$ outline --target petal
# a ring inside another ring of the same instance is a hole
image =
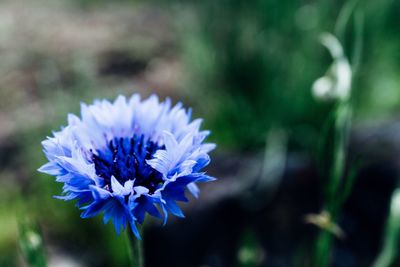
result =
[[[198,198],[199,197],[199,193],[200,191],[198,187],[195,183],[191,183],[187,185],[187,187],[191,193],[195,198]]]
[[[91,185],[93,186],[89,186],[89,187],[92,191],[92,192],[94,199],[98,200],[102,199],[106,199],[112,197],[112,194],[108,191],[102,188],[95,186]]]
[[[111,178],[111,186],[113,193],[113,195],[117,195],[124,196],[130,194],[130,191],[125,188],[125,187],[121,185],[117,179],[113,176]]]
[[[103,200],[101,201],[96,201],[94,202],[90,205],[86,207],[85,211],[81,214],[81,218],[87,218],[92,217],[100,213],[104,208],[107,202]]]
[[[56,164],[53,162],[48,162],[39,168],[38,171],[44,173],[55,176],[65,174],[65,170],[61,168]]]
[[[165,205],[167,209],[168,210],[174,215],[178,217],[184,218],[185,217],[182,211],[176,203],[175,201],[171,200],[167,200]]]

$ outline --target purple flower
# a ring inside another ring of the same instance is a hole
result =
[[[55,197],[64,200],[77,200],[77,205],[82,211],[81,218],[88,218],[104,212],[104,224],[112,220],[118,234],[129,224],[136,236],[140,237],[135,223],[143,223],[146,213],[166,221],[169,213],[179,217],[184,216],[176,201],[188,201],[185,195],[186,188],[197,198],[199,191],[196,183],[215,180],[200,170],[211,162],[208,153],[215,148],[215,144],[203,143],[210,131],[200,131],[201,119],[191,120],[191,111],[183,109],[181,102],[172,107],[170,100],[160,102],[155,94],[143,101],[136,93],[130,99],[120,96],[112,103],[106,100],[97,100],[91,105],[81,104],[81,118],[72,114],[68,114],[68,125],[42,142],[45,154],[49,161],[38,170],[56,177],[56,181],[63,183],[63,195]]]

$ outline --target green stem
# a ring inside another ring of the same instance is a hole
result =
[[[128,251],[131,264],[131,267],[144,267],[144,260],[143,245],[143,241],[138,239],[133,233],[130,227],[128,227],[126,231],[127,233],[128,247]]]
[[[358,3],[358,0],[353,0],[346,2],[346,3],[342,8],[339,13],[339,14],[335,27],[335,34],[344,45],[345,41],[346,40],[344,40],[346,28],[351,16],[355,9]]]
[[[324,230],[321,230],[318,237],[316,244],[315,253],[315,259],[314,266],[319,267],[325,267],[329,266],[330,259],[331,255],[331,248],[333,240],[333,238],[332,234]]]
[[[328,187],[326,193],[326,197],[324,210],[328,212],[331,218],[332,223],[336,222],[341,207],[340,206],[344,197],[340,191],[340,186],[342,182],[344,171],[346,156],[346,149],[348,141],[349,128],[351,121],[351,109],[350,104],[344,101],[338,103],[335,111],[335,115],[333,125],[333,149],[332,164],[330,168]],[[314,267],[328,267],[330,263],[331,252],[334,240],[334,235],[325,229],[321,229],[316,242]]]
[[[397,257],[398,253],[398,248],[400,233],[400,198],[400,189],[398,188],[392,193],[390,212],[387,219],[385,230],[383,238],[383,245],[381,251],[372,265],[372,267],[387,267],[392,266]]]

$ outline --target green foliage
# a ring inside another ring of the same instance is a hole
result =
[[[253,267],[260,266],[265,256],[254,232],[248,229],[242,235],[239,246],[237,257],[237,265],[235,266],[242,267]]]
[[[385,231],[383,237],[383,244],[382,249],[378,256],[372,265],[372,267],[388,267],[393,266],[395,260],[398,255],[398,250],[400,238],[400,189],[396,189],[392,195],[389,215],[387,219]]]
[[[310,87],[323,63],[318,57],[315,39],[317,34],[323,29],[326,20],[320,19],[326,15],[315,5],[302,7],[298,2],[290,4],[273,1],[203,1],[195,6],[201,26],[197,33],[196,46],[187,46],[188,66],[194,66],[201,92],[206,92],[206,104],[203,109],[209,110],[216,138],[224,144],[241,149],[254,149],[263,144],[267,130],[275,125],[293,130],[293,134],[297,135],[297,128],[309,124],[299,139],[307,140],[307,135],[312,135],[313,127],[318,127],[326,107],[315,105],[310,94]],[[204,72],[203,66],[197,67],[197,60],[208,55],[207,68]],[[311,12],[307,16],[303,12]]]
[[[269,127],[282,127],[291,132],[291,146],[316,150],[313,136],[318,135],[329,107],[314,102],[310,94],[311,83],[324,71],[329,61],[315,40],[321,32],[335,30],[344,43],[344,48],[354,65],[354,70],[358,69],[356,87],[361,89],[354,93],[354,109],[356,118],[371,118],[370,116],[387,116],[400,105],[397,95],[399,80],[393,75],[400,67],[396,60],[394,48],[398,49],[398,35],[391,32],[395,29],[395,21],[388,19],[394,16],[395,4],[390,1],[364,1],[360,5],[363,11],[359,10],[354,15],[353,10],[358,1],[338,2],[279,2],[271,0],[243,1],[237,0],[206,1],[184,2],[192,8],[194,18],[188,21],[184,16],[178,23],[184,31],[182,39],[187,64],[194,73],[188,86],[198,88],[194,93],[206,100],[202,106],[214,131],[214,136],[219,143],[235,149],[257,149],[262,146]],[[337,21],[337,15],[344,4],[345,10]],[[363,64],[359,65],[363,45],[364,49]],[[376,63],[380,64],[381,71],[376,71]],[[363,17],[369,17],[363,28]],[[359,36],[364,31],[365,41]]]
[[[19,245],[26,263],[31,267],[47,267],[46,260],[43,238],[37,226],[35,226],[31,223],[25,221],[21,221],[19,227]]]

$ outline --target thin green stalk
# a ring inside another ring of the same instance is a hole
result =
[[[138,239],[133,233],[130,227],[125,231],[127,232],[128,250],[129,257],[130,259],[131,267],[144,267],[144,258],[143,245],[143,241]]]
[[[330,214],[333,221],[335,221],[340,208],[339,206],[340,204],[337,200],[345,169],[346,152],[348,141],[349,129],[351,121],[351,111],[350,104],[346,101],[339,103],[336,112],[334,131],[334,138],[333,164],[331,170],[329,187],[330,189],[328,197],[327,210]]]
[[[357,72],[361,61],[361,56],[363,48],[364,16],[362,10],[358,10],[357,7],[359,0],[352,0],[347,2],[343,7],[340,12],[336,23],[334,32],[343,45],[346,43],[345,36],[346,29],[349,23],[352,13],[354,17],[354,31],[355,35],[353,48],[352,53],[352,60],[351,60],[353,75]]]
[[[332,128],[333,134],[332,139],[333,139],[332,162],[329,174],[329,179],[327,184],[326,197],[326,201],[324,206],[324,210],[329,217],[328,227],[336,227],[337,217],[340,211],[342,201],[338,200],[343,198],[340,190],[343,183],[343,177],[345,169],[346,155],[346,150],[348,142],[349,128],[351,121],[351,107],[349,102],[345,100],[346,101],[339,101],[335,108]],[[314,266],[319,267],[328,267],[330,262],[332,245],[334,240],[334,232],[321,228],[315,246],[315,258]]]
[[[325,230],[321,230],[318,236],[317,243],[316,241],[315,261],[314,266],[323,267],[328,266],[330,261],[331,245],[331,244],[333,240],[333,235],[329,232]]]
[[[353,0],[345,3],[345,4],[340,11],[339,14],[335,27],[335,34],[344,44],[345,38],[344,40],[345,35],[345,31],[348,23],[352,14],[356,7],[358,2],[358,0]]]
[[[351,111],[349,103],[346,101],[340,101],[335,111],[333,133],[333,152],[332,162],[326,194],[325,210],[329,216],[331,225],[335,225],[340,208],[337,197],[341,198],[339,192],[344,172],[345,164],[345,152],[347,147],[349,127],[351,119]],[[333,243],[333,233],[322,228],[317,238],[315,250],[315,261],[314,266],[321,267],[325,267],[329,266],[331,250]]]
[[[362,10],[356,10],[354,16],[354,28],[355,36],[353,49],[352,53],[352,66],[353,76],[357,73],[361,60],[363,48],[363,44],[364,24],[364,14]]]
[[[400,189],[398,188],[393,192],[391,202],[389,215],[386,224],[382,249],[378,256],[372,265],[372,267],[390,267],[394,262],[398,254],[398,247],[400,236]]]

